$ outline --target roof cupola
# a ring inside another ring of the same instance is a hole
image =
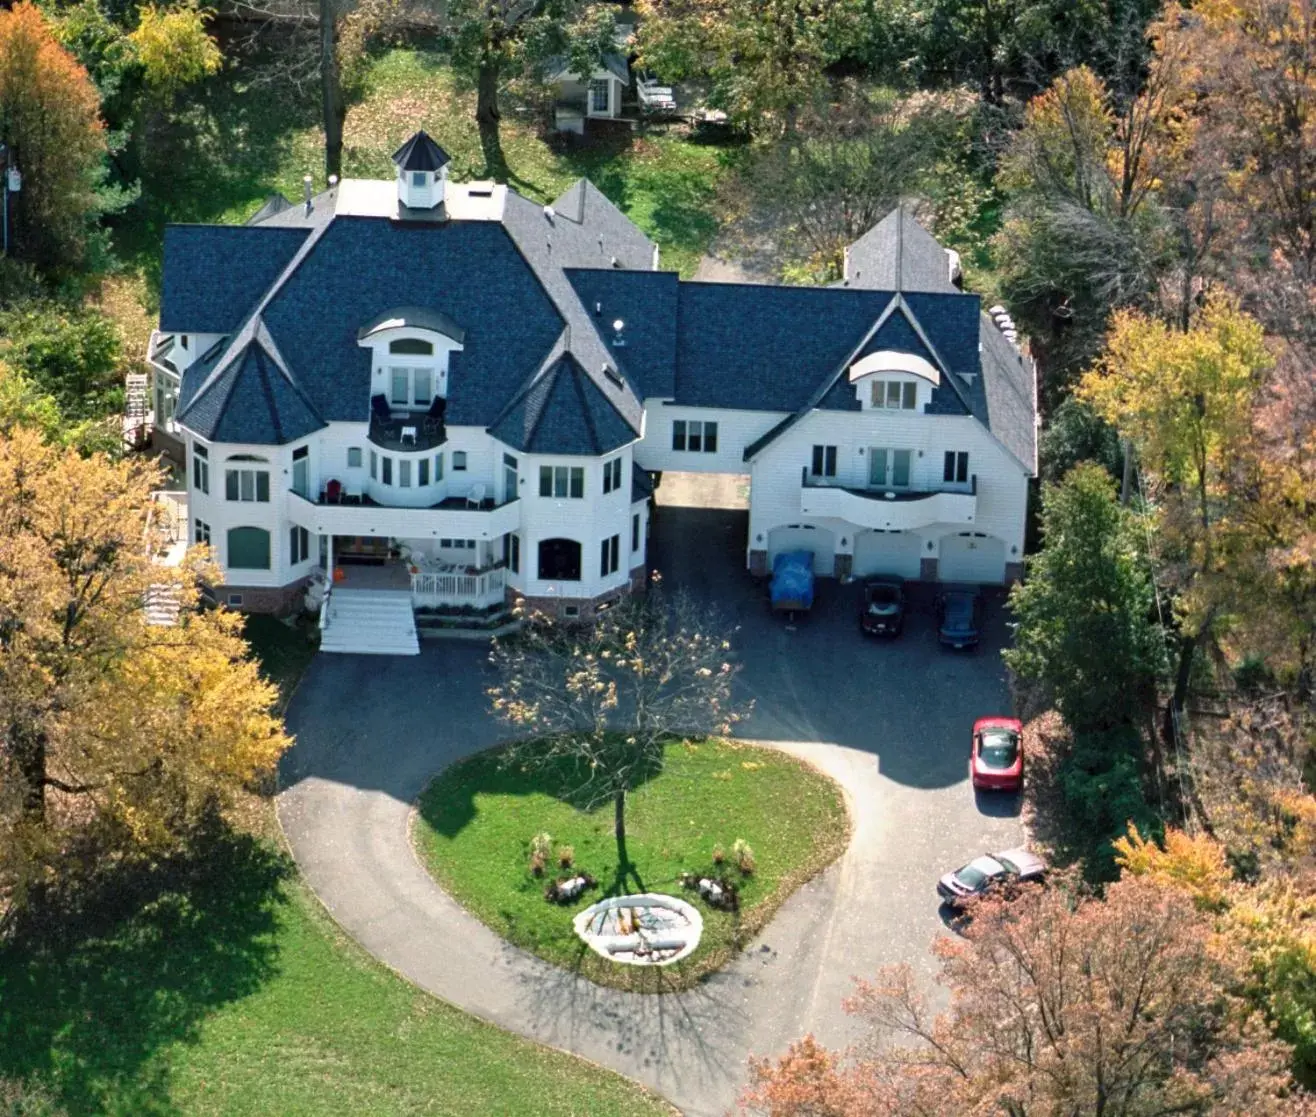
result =
[[[434,209],[443,203],[449,156],[423,129],[414,134],[393,154],[392,159],[397,169],[398,198],[402,205],[412,209]]]

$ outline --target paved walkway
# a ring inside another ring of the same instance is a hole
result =
[[[690,1115],[724,1114],[743,1083],[746,1057],[776,1052],[808,1030],[834,1045],[856,1037],[840,1006],[853,974],[868,975],[889,961],[908,960],[930,976],[929,944],[942,929],[932,885],[937,874],[974,854],[1018,842],[1021,829],[1008,804],[976,803],[964,780],[968,727],[973,715],[1005,708],[1000,657],[986,648],[976,657],[944,655],[936,647],[930,617],[913,616],[901,642],[862,643],[856,633],[854,587],[822,586],[814,614],[789,631],[766,609],[759,590],[742,573],[744,516],[733,512],[660,508],[655,521],[655,547],[670,580],[705,595],[742,627],[735,642],[746,667],[741,680],[757,704],[744,736],[770,741],[817,764],[845,787],[856,829],[843,859],[790,898],[759,940],[698,988],[679,995],[644,996],[601,989],[512,948],[457,906],[419,866],[408,839],[409,807],[430,776],[454,760],[495,743],[500,731],[484,714],[485,657],[476,645],[428,646],[417,659],[318,656],[288,712],[298,743],[285,764],[279,815],[304,876],[342,926],[370,952],[420,986],[507,1029],[582,1055],[656,1088]]]

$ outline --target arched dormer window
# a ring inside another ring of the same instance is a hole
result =
[[[416,338],[402,338],[389,342],[389,353],[393,355],[423,355],[432,356],[434,352],[434,347],[432,342]]]
[[[849,368],[849,380],[855,387],[857,398],[864,409],[921,412],[931,400],[931,390],[940,384],[941,374],[937,367],[917,354],[894,351],[879,351],[860,358]]]
[[[443,312],[421,307],[397,307],[379,314],[358,331],[358,344],[373,351],[371,398],[379,397],[377,405],[398,416],[408,412],[434,411],[448,395],[447,379],[451,354],[463,350],[465,331]]]

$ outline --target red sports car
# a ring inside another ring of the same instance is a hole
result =
[[[974,725],[970,763],[970,774],[973,787],[986,790],[1015,790],[1021,787],[1023,778],[1022,725],[1018,719],[1001,717],[980,718]]]

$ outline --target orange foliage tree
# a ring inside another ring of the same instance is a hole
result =
[[[26,0],[9,10],[0,9],[0,140],[8,145],[23,176],[21,193],[11,199],[11,251],[48,269],[63,270],[78,263],[85,247],[88,219],[96,210],[96,175],[106,148],[98,94],[86,71],[58,41],[41,10]]]
[[[1105,900],[1077,896],[1068,887],[1033,888],[1012,903],[983,902],[964,940],[939,939],[940,980],[952,993],[948,1011],[932,1012],[907,965],[889,968],[874,982],[861,982],[846,1008],[872,1025],[874,1045],[846,1062],[807,1038],[779,1061],[756,1061],[742,1109],[775,1117],[928,1117],[946,1114],[1040,1117],[1063,1114],[1145,1117],[1169,1113],[1266,1117],[1312,1113],[1285,1069],[1289,1048],[1267,1037],[1263,1024],[1225,992],[1240,980],[1240,967],[1201,912],[1178,891],[1143,880],[1125,880],[1110,887]]]

